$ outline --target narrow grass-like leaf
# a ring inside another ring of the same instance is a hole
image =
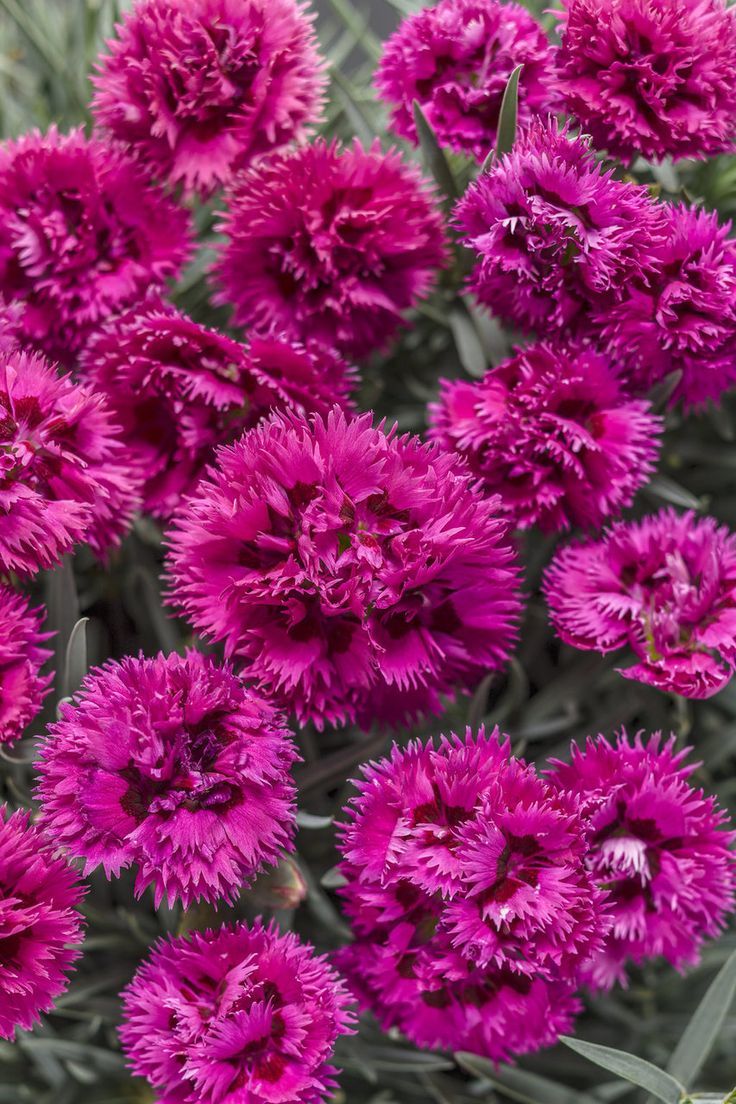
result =
[[[88,670],[86,629],[89,619],[83,616],[75,624],[70,635],[66,650],[62,688],[62,697],[69,697],[76,692]]]
[[[595,1104],[594,1098],[588,1095],[559,1084],[545,1077],[517,1068],[506,1066],[498,1066],[486,1058],[467,1052],[457,1052],[454,1056],[457,1063],[463,1070],[475,1076],[483,1078],[522,1104]]]
[[[350,80],[337,68],[333,67],[330,72],[331,78],[336,87],[338,96],[351,127],[355,134],[366,148],[371,145],[376,136],[376,131],[372,121],[357,97],[357,91]]]
[[[703,502],[696,496],[673,480],[666,476],[657,473],[649,482],[643,490],[647,497],[683,508],[702,512],[704,506]]]
[[[459,197],[459,190],[446,155],[443,149],[439,145],[436,135],[418,101],[414,99],[413,110],[415,123],[424,164],[435,180],[442,193],[449,202],[453,202]]]
[[[736,952],[734,952],[716,976],[693,1015],[668,1063],[667,1070],[673,1077],[691,1084],[697,1076],[708,1056],[722,1028],[736,994]]]
[[[329,827],[333,822],[333,817],[329,816],[321,816],[310,814],[304,811],[299,810],[296,815],[296,822],[299,827],[310,830],[317,830]]]
[[[671,1075],[646,1060],[622,1051],[562,1035],[560,1040],[568,1047],[602,1068],[616,1074],[625,1080],[646,1090],[665,1104],[680,1104],[686,1095],[685,1087]]]
[[[495,160],[499,159],[512,150],[516,136],[518,116],[518,86],[523,64],[519,64],[512,72],[507,83],[502,100],[498,121],[496,146],[495,150],[491,151],[482,166],[481,172],[486,172]]]
[[[478,331],[471,316],[462,306],[451,312],[449,316],[450,325],[460,362],[468,374],[476,378],[481,378],[485,373],[488,367],[487,357]]]
[[[350,0],[329,0],[329,4],[335,14],[343,23],[347,29],[351,31],[355,38],[356,45],[360,46],[366,55],[375,63],[380,58],[382,50],[380,41],[374,33],[368,28],[368,20],[361,15]]]

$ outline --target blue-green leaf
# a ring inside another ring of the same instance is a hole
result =
[[[561,1041],[568,1047],[599,1066],[648,1091],[664,1104],[680,1104],[686,1095],[685,1087],[671,1075],[649,1062],[636,1056],[611,1048],[561,1035]]]
[[[667,1066],[668,1072],[679,1080],[687,1080],[692,1084],[708,1056],[722,1028],[736,994],[736,951],[725,963],[710,986],[692,1017]]]
[[[424,164],[435,180],[442,193],[449,201],[453,202],[459,197],[459,190],[446,155],[444,151],[440,146],[434,131],[426,117],[419,102],[414,99],[413,108],[414,118],[421,152]]]

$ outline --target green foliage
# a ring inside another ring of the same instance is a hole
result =
[[[477,1056],[427,1054],[383,1033],[365,1016],[359,1036],[341,1042],[338,1061],[344,1068],[339,1099],[354,1104],[503,1104],[597,1104],[638,1099],[622,1076],[673,1104],[685,1104],[681,1083],[695,1102],[718,1101],[736,1080],[736,1019],[729,1007],[734,986],[735,930],[707,948],[701,965],[684,979],[664,965],[633,972],[630,988],[591,1000],[579,1023],[579,1039],[499,1069]],[[697,745],[696,780],[736,814],[736,685],[707,702],[689,703],[622,679],[613,671],[620,657],[601,658],[562,647],[550,632],[537,584],[557,539],[534,536],[525,540],[528,604],[518,655],[505,675],[486,678],[471,700],[461,700],[421,730],[435,733],[482,721],[504,724],[518,752],[541,762],[565,752],[571,738],[619,727],[662,729]],[[93,875],[85,909],[89,927],[85,958],[54,1014],[36,1031],[0,1048],[0,1104],[141,1104],[154,1098],[126,1075],[117,1044],[118,993],[154,940],[199,921],[178,909],[154,908],[150,895],[135,903],[130,875],[114,882]],[[186,627],[170,620],[161,607],[161,532],[148,520],[140,524],[103,572],[84,551],[46,576],[34,597],[47,602],[55,638],[56,692],[29,738],[1,763],[0,796],[14,805],[31,805],[33,739],[54,716],[59,701],[76,687],[87,665],[131,652],[182,649],[191,641]],[[0,0],[0,134],[7,136],[56,121],[63,128],[88,121],[89,71],[122,6],[115,0]],[[333,819],[350,795],[349,779],[360,763],[385,751],[387,739],[352,731],[321,735],[307,729],[297,733],[303,761],[298,773],[301,811],[296,863],[264,878],[221,917],[273,915],[326,950],[343,943],[347,932],[335,896]],[[462,292],[464,260],[461,253],[430,301],[421,307],[391,355],[364,364],[362,404],[408,429],[424,429],[426,403],[436,396],[438,379],[475,375],[507,354],[515,338],[474,313]],[[324,134],[388,142],[385,111],[374,98],[370,83],[380,43],[371,21],[384,33],[399,17],[421,6],[414,0],[330,0],[323,5],[319,31],[333,74]],[[721,410],[688,419],[669,412],[665,448],[657,478],[636,504],[635,514],[651,509],[653,500],[704,509],[736,529],[736,404],[730,399]],[[638,178],[674,196],[680,190],[726,217],[736,210],[736,158],[718,158],[702,167],[679,165],[677,177],[637,165]],[[202,322],[223,326],[225,317],[211,308],[206,274],[215,203],[196,212],[205,245],[174,292],[176,300]],[[442,152],[420,111],[421,151],[404,150],[428,169],[445,198],[460,194],[476,169],[466,159]],[[513,142],[511,86],[499,150]],[[528,5],[537,15],[549,4],[536,0]],[[666,387],[654,397],[664,407]]]

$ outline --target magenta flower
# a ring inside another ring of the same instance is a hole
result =
[[[75,871],[53,848],[30,821],[27,813],[19,810],[9,816],[4,806],[0,806],[0,990],[0,1038],[13,1038],[16,1028],[29,1031],[43,1013],[51,1011],[55,1000],[68,986],[67,972],[78,957],[82,936],[82,923],[78,907],[84,893]]]
[[[133,1072],[152,1083],[160,1104],[316,1104],[321,1104],[336,1086],[330,1059],[337,1037],[352,1032],[352,1017],[348,1009],[349,997],[342,981],[327,963],[293,933],[279,934],[274,925],[265,928],[258,920],[251,928],[242,923],[159,942],[123,994],[123,1020],[119,1036]]]
[[[62,136],[53,126],[46,135],[34,132],[0,145],[0,296],[23,303],[22,340],[69,367],[96,325],[142,297],[148,288],[161,288],[168,279],[176,277],[189,253],[189,216],[149,182],[145,172],[121,149],[97,139],[86,139],[80,128]]]
[[[683,374],[671,401],[682,400],[687,407],[703,406],[708,400],[719,401],[724,391],[736,384],[736,246],[728,235],[732,224],[719,225],[717,214],[681,205],[665,205],[668,230],[666,238],[652,249],[649,260],[654,275],[650,282],[632,279],[619,303],[603,303],[597,312],[597,324],[613,356],[622,364],[633,386],[644,391],[673,371]]]
[[[481,381],[442,380],[440,401],[430,406],[431,437],[443,448],[458,453],[482,482],[486,494],[499,494],[503,509],[516,527],[525,528],[536,525],[548,531],[599,525],[632,503],[635,493],[651,473],[659,450],[662,423],[646,402],[629,398],[609,361],[586,346],[539,342],[518,352],[515,357],[488,371]]]
[[[140,473],[131,467],[125,449],[102,396],[56,372],[42,356],[20,352],[0,357],[0,570],[29,576],[53,565],[79,541],[88,542],[98,555],[119,542],[128,528],[139,499]]]
[[[51,681],[51,675],[41,675],[41,669],[51,653],[44,645],[49,635],[41,630],[44,613],[42,609],[31,609],[25,599],[6,585],[0,583],[0,744],[12,743],[23,735],[24,730],[38,713]]]
[[[691,698],[708,698],[726,686],[736,666],[736,537],[713,519],[664,510],[639,522],[619,522],[599,540],[569,546],[558,552],[547,571],[544,588],[554,627],[562,639],[571,646],[604,654],[628,646],[639,662],[619,671],[625,677]]]
[[[495,502],[481,499],[460,463],[413,438],[372,428],[370,413],[350,422],[338,409],[326,418],[275,417],[218,452],[217,462],[179,513],[169,536],[170,601],[182,609],[199,632],[225,644],[226,653],[247,663],[248,676],[303,722],[338,724],[358,718],[396,723],[411,715],[439,708],[438,695],[476,685],[484,673],[504,665],[513,641],[519,608],[515,570],[505,524],[495,516]]]
[[[472,183],[456,208],[456,218],[465,244],[476,252],[478,260],[470,279],[470,288],[479,301],[497,315],[525,329],[569,328],[603,294],[615,293],[635,277],[647,280],[646,255],[661,236],[661,205],[655,205],[645,187],[618,181],[596,161],[586,139],[538,119],[518,138],[513,150]]]
[[[327,412],[336,402],[350,409],[349,395],[354,375],[335,352],[318,347],[305,348],[282,338],[253,338],[249,349],[219,332],[205,328],[167,305],[154,301],[115,318],[92,339],[82,359],[83,372],[95,388],[105,394],[129,449],[145,474],[144,508],[158,517],[168,518],[185,495],[192,493],[206,465],[212,460],[216,446],[231,440],[274,410],[294,409],[300,412]]]
[[[206,195],[260,155],[289,141],[304,139],[307,125],[321,120],[326,74],[316,46],[312,17],[298,0],[142,0],[126,13],[97,68],[93,109],[98,123],[116,138],[128,144],[136,155],[161,178]]]
[[[62,706],[60,722],[51,725],[38,762],[40,798],[45,828],[74,855],[85,858],[87,872],[102,864],[108,878],[133,865],[137,868],[136,895],[153,885],[155,901],[181,899],[186,908],[194,900],[231,901],[263,866],[277,863],[281,850],[290,847],[294,824],[294,788],[288,773],[296,755],[289,732],[274,709],[247,690],[231,670],[194,651],[183,657],[176,654],[111,662],[88,675],[76,704]]]
[[[557,52],[558,86],[569,111],[577,117],[598,148],[607,150],[613,156],[632,161],[639,153],[652,160],[705,157],[722,152],[733,152],[736,146],[736,18],[721,0],[563,0],[561,46]]]
[[[301,341],[315,339],[353,358],[386,346],[401,323],[403,314],[429,292],[446,254],[443,222],[433,195],[414,169],[395,152],[383,153],[377,144],[365,151],[358,142],[346,149],[320,141],[287,154],[270,156],[240,176],[229,199],[229,209],[220,228],[228,236],[215,271],[222,290],[218,302],[232,304],[236,323],[244,326],[281,331]]]
[[[442,739],[438,747],[416,741],[365,768],[341,831],[342,874],[347,882],[341,891],[357,940],[344,954],[344,964],[364,1002],[372,1006],[384,1026],[397,1026],[418,1045],[475,1050],[497,1060],[551,1043],[569,1025],[578,1004],[571,998],[579,968],[599,947],[607,925],[602,900],[585,869],[586,835],[573,803],[555,792],[526,763],[511,756],[509,738],[482,730]]]
[[[588,868],[606,893],[613,924],[604,947],[585,968],[588,982],[597,988],[609,988],[617,981],[626,984],[625,965],[663,956],[678,969],[697,962],[703,941],[718,934],[736,903],[736,856],[729,848],[736,834],[723,829],[727,819],[714,800],[695,789],[688,779],[696,767],[681,765],[689,749],[676,753],[674,735],[663,745],[657,732],[645,744],[639,732],[632,743],[624,729],[613,746],[603,737],[588,740],[583,751],[573,744],[570,764],[554,760],[549,780],[563,793],[572,795],[583,805],[589,824]]]
[[[18,349],[22,332],[22,324],[23,306],[18,302],[6,303],[0,296],[0,358]]]
[[[496,143],[496,131],[502,99],[510,75],[517,65],[524,64],[519,87],[519,124],[527,126],[534,115],[554,108],[552,49],[544,31],[526,9],[515,3],[503,3],[498,0],[441,0],[436,6],[424,8],[406,18],[386,43],[375,80],[380,97],[391,107],[391,126],[396,133],[417,145],[418,141],[413,112],[414,101],[419,102],[441,145],[483,160]]]

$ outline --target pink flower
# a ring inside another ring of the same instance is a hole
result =
[[[119,541],[129,526],[139,499],[140,475],[130,465],[126,451],[102,396],[56,372],[41,356],[19,352],[0,357],[0,570],[29,576],[56,563],[76,542],[85,541],[100,555]]]
[[[611,527],[600,540],[571,545],[558,552],[547,571],[544,588],[555,630],[566,643],[581,649],[606,653],[628,646],[639,660],[634,666],[619,670],[622,675],[691,698],[708,698],[726,686],[736,666],[736,537],[713,519],[664,510],[639,522],[620,522]]]
[[[666,237],[651,250],[649,261],[654,276],[649,281],[630,280],[619,303],[602,303],[595,318],[611,354],[622,364],[633,386],[643,391],[676,370],[683,374],[671,401],[682,400],[687,407],[702,406],[709,400],[719,401],[724,391],[736,384],[736,247],[729,236],[730,222],[720,225],[716,214],[681,205],[665,205],[668,230]]]
[[[455,211],[464,243],[479,255],[469,285],[478,300],[495,314],[525,329],[569,328],[602,294],[616,294],[634,277],[647,278],[646,254],[661,237],[662,208],[652,201],[646,187],[618,181],[596,161],[586,139],[558,129],[555,123],[536,120],[517,140],[513,150],[471,184]]]
[[[592,136],[597,147],[628,161],[640,154],[655,161],[665,158],[700,158],[722,152],[732,152],[736,146],[736,20],[722,0],[563,0],[561,46],[557,52],[558,86],[569,110]]]
[[[41,675],[41,668],[52,653],[43,646],[49,635],[41,630],[44,610],[30,608],[26,600],[6,585],[0,583],[0,744],[12,743],[23,735],[23,731],[38,713],[51,681],[51,675]]]
[[[133,152],[161,178],[206,195],[260,155],[293,140],[303,140],[308,124],[320,122],[326,78],[324,65],[317,51],[311,16],[298,0],[142,0],[126,13],[97,68],[93,109],[98,123],[118,139],[129,144]]]
[[[51,1011],[55,1000],[67,987],[67,973],[78,956],[82,937],[82,923],[78,907],[84,893],[73,868],[59,856],[30,821],[27,813],[19,810],[9,816],[4,806],[0,806],[0,990],[0,1038],[13,1038],[16,1029],[29,1030],[39,1020],[40,1014]]]
[[[439,708],[438,695],[476,685],[484,673],[504,665],[513,641],[519,608],[515,570],[505,524],[495,516],[495,501],[482,501],[460,464],[414,438],[372,428],[370,413],[350,422],[338,409],[326,418],[275,417],[218,452],[217,462],[178,514],[169,537],[170,602],[182,609],[199,632],[225,644],[226,653],[247,663],[247,673],[268,696],[320,727],[360,718],[398,723],[408,716]]]
[[[166,280],[177,276],[189,252],[189,222],[187,214],[150,183],[144,171],[118,147],[85,137],[80,128],[62,136],[53,126],[46,135],[34,132],[0,145],[0,296],[23,303],[22,340],[69,367],[97,324],[141,298],[148,288],[162,288]]]
[[[318,346],[306,348],[279,337],[253,338],[248,348],[213,330],[208,329],[161,302],[154,301],[115,318],[92,339],[82,359],[83,373],[95,388],[105,394],[129,449],[145,474],[144,509],[159,517],[168,518],[186,494],[191,494],[217,446],[234,438],[273,410],[295,409],[301,412],[327,412],[335,402],[351,409],[348,396],[353,385],[353,373],[336,353]]]
[[[0,357],[18,350],[22,327],[23,308],[21,303],[15,302],[8,304],[0,296]]]
[[[511,756],[509,740],[498,732],[473,734],[467,729],[464,739],[453,734],[436,746],[415,741],[402,750],[395,746],[390,757],[365,767],[341,831],[342,872],[346,883],[341,891],[357,940],[344,954],[344,964],[363,998],[385,1026],[397,1025],[416,1044],[478,1050],[496,1060],[553,1042],[558,1032],[567,1028],[577,1007],[572,995],[579,967],[598,949],[607,924],[600,894],[585,870],[586,836],[574,804],[551,789],[530,766]],[[547,1015],[556,1001],[557,1013]]]
[[[159,942],[125,991],[121,1042],[133,1072],[151,1082],[160,1104],[310,1104],[321,1104],[336,1086],[330,1059],[337,1037],[352,1032],[352,1017],[347,1008],[349,999],[343,983],[327,963],[293,933],[279,934],[274,925],[264,928],[259,920],[251,928],[242,923]]]
[[[428,293],[446,256],[443,222],[433,196],[414,169],[395,152],[382,153],[377,143],[365,151],[357,141],[345,150],[321,140],[290,153],[268,157],[242,175],[236,183],[221,228],[229,239],[222,248],[216,274],[222,290],[217,301],[233,305],[236,324],[281,332],[300,340],[315,339],[354,358],[386,346],[402,322],[402,315]]]
[[[85,857],[87,873],[101,864],[108,878],[133,865],[137,867],[136,895],[153,885],[155,901],[181,899],[186,908],[194,900],[231,901],[262,867],[276,863],[283,848],[290,848],[294,822],[294,788],[288,773],[296,755],[290,734],[277,713],[243,686],[230,669],[194,651],[183,657],[129,658],[99,668],[86,678],[76,704],[62,706],[60,722],[50,726],[38,766],[44,827],[76,856]]]
[[[525,528],[536,525],[547,531],[598,525],[632,503],[635,493],[651,473],[658,454],[662,424],[646,402],[629,398],[609,361],[585,345],[538,343],[528,346],[477,381],[441,380],[440,402],[430,405],[431,436],[442,448],[458,453],[482,482],[485,493],[499,495],[505,512],[516,527]]]
[[[604,947],[586,967],[587,979],[596,988],[609,988],[617,981],[626,984],[626,964],[663,956],[678,969],[697,962],[703,941],[718,934],[736,903],[736,856],[730,849],[736,833],[724,830],[726,817],[713,798],[694,788],[688,779],[696,767],[681,765],[689,749],[676,753],[674,735],[663,745],[657,732],[645,744],[639,732],[632,743],[624,729],[613,746],[603,736],[588,740],[582,751],[573,743],[571,763],[554,760],[549,780],[563,793],[573,795],[585,810],[589,826],[588,868],[606,893],[613,924]]]
[[[424,8],[408,16],[386,43],[376,76],[377,91],[391,108],[391,125],[395,132],[417,145],[418,141],[413,112],[414,100],[419,102],[441,145],[483,160],[496,144],[496,128],[505,87],[516,65],[523,65],[519,88],[519,123],[526,127],[534,115],[554,108],[552,49],[544,31],[526,9],[515,3],[503,3],[498,0],[441,0],[436,6]]]

